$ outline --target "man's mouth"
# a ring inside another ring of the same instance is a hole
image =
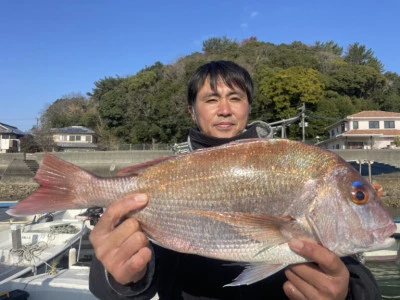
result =
[[[218,128],[222,129],[226,129],[230,128],[235,125],[234,123],[230,122],[219,122],[221,123],[217,123],[215,126]]]

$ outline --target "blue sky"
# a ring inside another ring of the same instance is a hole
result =
[[[371,0],[263,0],[256,1],[220,0],[187,1],[141,0],[22,0],[0,1],[0,122],[15,126],[24,131],[30,129],[44,110],[57,99],[75,93],[85,94],[94,88],[94,82],[106,77],[125,77],[159,61],[165,64],[174,63],[178,58],[201,50],[203,41],[208,38],[225,36],[239,41],[254,35],[260,41],[278,44],[299,41],[309,45],[317,41],[326,42],[332,40],[344,48],[353,43],[358,42],[373,50],[376,57],[384,64],[385,70],[400,74],[400,0],[375,1]]]

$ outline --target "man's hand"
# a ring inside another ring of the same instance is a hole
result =
[[[89,237],[94,249],[96,256],[116,281],[122,284],[126,284],[140,280],[145,275],[148,263],[151,259],[151,250],[147,247],[148,240],[141,230],[138,222],[132,218],[123,219],[130,212],[144,207],[147,203],[147,198],[145,194],[134,194],[125,197],[111,204],[105,211],[91,233]]]
[[[302,240],[293,239],[289,243],[290,247],[294,252],[316,263],[303,263],[289,266],[285,272],[288,279],[283,288],[286,295],[291,299],[301,300],[306,299],[338,299],[340,300],[345,299],[348,293],[349,278],[349,274],[348,270],[340,258],[329,250],[320,245]]]

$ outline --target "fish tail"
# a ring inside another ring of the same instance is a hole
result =
[[[34,178],[40,184],[39,188],[25,199],[19,202],[6,212],[13,216],[21,216],[70,209],[84,208],[88,207],[86,199],[78,199],[76,189],[77,181],[81,187],[82,184],[89,183],[96,177],[83,169],[53,155],[45,153],[43,161]]]

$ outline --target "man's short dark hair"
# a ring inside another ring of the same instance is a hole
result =
[[[195,103],[197,94],[209,76],[211,90],[216,91],[219,80],[223,80],[225,84],[231,88],[237,87],[246,92],[249,104],[252,104],[254,92],[254,86],[253,81],[248,71],[239,65],[231,61],[218,60],[220,61],[212,61],[199,67],[191,77],[188,84],[187,95],[188,105],[194,105]]]

